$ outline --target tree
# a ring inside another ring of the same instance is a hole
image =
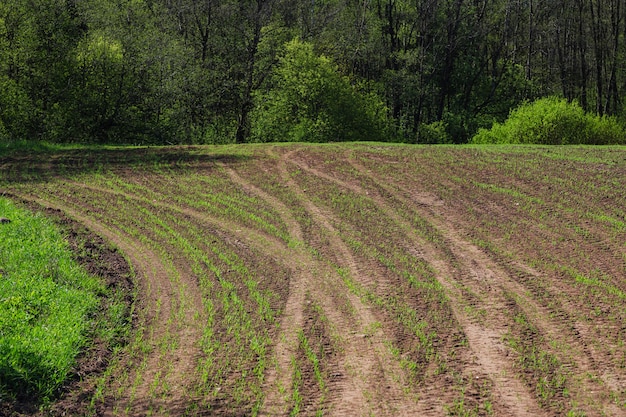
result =
[[[0,111],[0,123],[4,125],[7,135],[14,138],[35,137],[46,137],[52,120],[48,117],[57,104],[68,99],[68,88],[67,75],[71,70],[72,65],[70,53],[84,32],[84,28],[71,1],[8,0],[0,5],[0,82],[4,88],[0,92],[0,103],[3,107]]]
[[[266,87],[265,91],[257,93],[255,99],[256,105],[253,116],[253,138],[258,141],[330,141],[379,140],[384,139],[385,110],[380,101],[375,96],[362,93],[352,86],[347,78],[340,74],[337,66],[327,57],[318,55],[314,52],[312,44],[295,39],[286,44],[284,54],[280,56],[278,65]]]

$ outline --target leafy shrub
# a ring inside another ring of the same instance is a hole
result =
[[[602,117],[585,112],[576,102],[569,102],[564,99],[556,97],[546,97],[531,103],[524,104],[511,112],[507,120],[503,123],[494,123],[491,129],[480,129],[472,139],[472,143],[480,144],[493,143],[520,144],[549,144],[553,145],[576,144],[615,144],[626,143],[625,133],[614,117]]]
[[[336,65],[327,57],[316,55],[311,44],[296,39],[287,43],[284,51],[265,91],[255,95],[255,108],[251,116],[253,140],[265,142],[270,141],[303,141],[314,142],[368,140],[382,140],[384,135],[386,109],[376,95],[363,93],[353,86],[348,79],[340,74]]]
[[[441,144],[450,142],[450,138],[448,134],[446,129],[447,127],[445,121],[438,121],[428,124],[423,124],[419,126],[418,130],[418,134],[417,143],[432,144]]]

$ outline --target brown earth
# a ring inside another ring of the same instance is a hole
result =
[[[80,243],[81,260],[108,283],[129,289],[127,259],[135,275],[137,299],[132,300],[134,335],[115,358],[95,348],[86,353],[60,401],[44,412],[53,415],[376,415],[384,416],[497,415],[501,416],[626,415],[626,150],[622,148],[537,148],[417,147],[355,144],[315,146],[184,147],[62,152],[40,158],[32,155],[0,159],[0,192],[60,215],[70,239]],[[26,404],[4,405],[2,409],[31,415]]]

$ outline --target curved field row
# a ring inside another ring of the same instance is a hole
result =
[[[34,156],[0,160],[0,191],[62,211],[120,248],[137,273],[134,339],[97,379],[86,406],[95,415],[377,415],[381,416],[500,415],[623,415],[626,411],[626,150],[619,148],[408,147],[347,144],[343,145],[158,148],[59,152],[39,164]]]

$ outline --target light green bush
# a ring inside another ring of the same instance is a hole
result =
[[[265,89],[255,95],[255,108],[251,115],[253,140],[262,142],[279,141],[301,141],[316,142],[370,140],[383,140],[386,121],[386,110],[377,95],[364,93],[353,86],[348,78],[341,75],[336,65],[328,58],[315,53],[311,44],[296,39],[287,43],[277,66]]]
[[[508,144],[549,144],[554,145],[577,144],[615,144],[626,143],[626,137],[623,129],[614,117],[602,117],[585,112],[576,102],[569,102],[564,99],[556,97],[546,97],[531,103],[524,104],[511,112],[507,120],[503,123],[494,123],[491,129],[480,129],[471,142],[477,144],[499,143]]]

